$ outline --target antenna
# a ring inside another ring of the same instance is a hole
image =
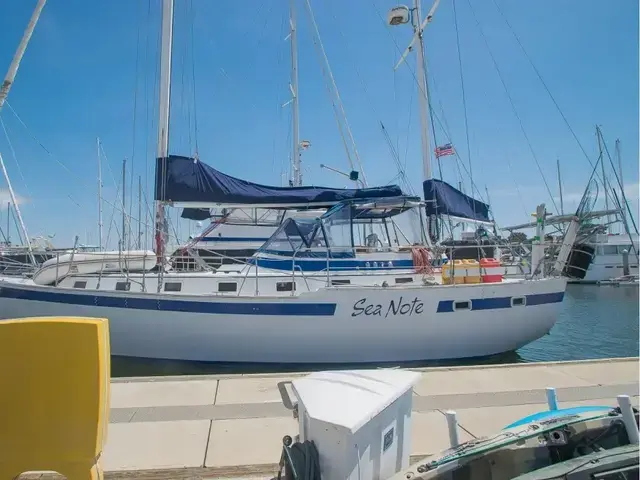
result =
[[[102,176],[101,165],[100,140],[101,139],[97,138],[97,153],[98,175],[98,236],[98,240],[99,250],[102,251],[103,243],[102,245],[103,237],[103,229],[102,206]]]

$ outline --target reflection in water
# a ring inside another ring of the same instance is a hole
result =
[[[639,317],[638,298],[638,288],[627,286],[621,287],[586,285],[569,285],[557,323],[550,334],[516,352],[511,352],[486,358],[461,361],[415,362],[399,365],[405,367],[448,366],[570,360],[633,356],[638,356]],[[114,377],[256,373],[288,372],[353,368],[363,368],[362,365],[316,365],[303,364],[291,365],[269,364],[226,364],[198,362],[169,361],[112,357],[112,373]],[[394,366],[398,364],[376,364],[368,368]]]

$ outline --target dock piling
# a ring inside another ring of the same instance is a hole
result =
[[[458,430],[458,424],[456,415],[456,411],[448,410],[445,414],[448,426],[448,430],[450,442],[450,446],[453,448],[458,446],[460,442],[459,443]]]

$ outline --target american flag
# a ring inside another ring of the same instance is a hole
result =
[[[435,152],[436,158],[438,158],[442,156],[453,155],[455,154],[455,151],[451,143],[444,144],[446,145],[436,147]]]

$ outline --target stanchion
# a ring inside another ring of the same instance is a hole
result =
[[[556,389],[552,387],[547,387],[546,390],[547,401],[549,409],[550,410],[558,410],[558,406],[557,399]]]
[[[456,412],[450,410],[445,412],[446,420],[447,418],[448,429],[450,444],[452,448],[459,446],[458,429],[458,425],[456,416]]]

